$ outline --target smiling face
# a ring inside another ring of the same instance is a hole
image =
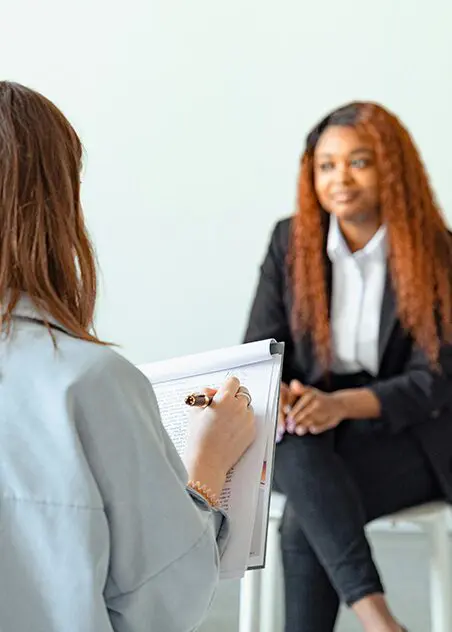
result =
[[[375,155],[370,139],[359,134],[353,127],[337,126],[331,126],[324,131],[317,144],[314,154],[314,183],[317,196],[321,205],[326,211],[335,215],[342,222],[360,223],[375,222],[379,214],[379,186]]]

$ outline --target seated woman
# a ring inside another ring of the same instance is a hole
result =
[[[275,482],[288,499],[281,529],[286,608],[286,632],[330,632],[334,628],[340,601],[352,607],[367,632],[400,632],[403,628],[389,610],[364,529],[369,520],[438,498],[452,499],[452,396],[451,297],[452,241],[429,185],[428,178],[410,135],[393,114],[372,103],[352,103],[335,111],[322,120],[308,136],[299,179],[297,213],[276,224],[264,262],[246,333],[246,341],[273,337],[286,343],[278,434]]]

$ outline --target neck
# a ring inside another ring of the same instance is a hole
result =
[[[352,222],[344,220],[339,220],[339,225],[344,238],[346,241],[349,248],[352,253],[362,249],[373,237],[381,226],[381,224],[378,218],[372,220],[368,220],[365,222]]]

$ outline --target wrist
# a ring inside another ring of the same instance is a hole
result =
[[[363,388],[347,389],[337,391],[332,394],[339,409],[339,414],[342,415],[342,419],[375,419],[380,417],[381,413],[381,406],[380,401],[373,391],[369,388],[361,387]]]
[[[341,421],[350,418],[349,403],[349,399],[347,391],[343,390],[339,390],[332,393],[330,393],[337,411],[337,414]]]
[[[185,465],[188,475],[188,479],[191,481],[198,482],[203,486],[205,486],[210,489],[212,494],[218,499],[222,492],[226,479],[226,474],[220,467],[216,467],[206,463],[201,458],[186,462]]]

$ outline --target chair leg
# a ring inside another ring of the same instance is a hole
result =
[[[239,632],[253,632],[260,629],[258,620],[259,616],[260,596],[260,571],[254,570],[247,571],[241,581],[240,588],[240,599],[239,622]]]
[[[430,593],[431,627],[432,632],[450,632],[452,629],[452,622],[450,602],[452,593],[451,576],[451,567],[452,561],[450,552],[448,526],[446,512],[429,526],[430,542],[431,546],[430,557]]]
[[[266,561],[266,566],[262,573],[261,586],[260,625],[259,632],[277,632],[278,608],[278,595],[279,555],[279,520],[270,520],[268,530]]]

